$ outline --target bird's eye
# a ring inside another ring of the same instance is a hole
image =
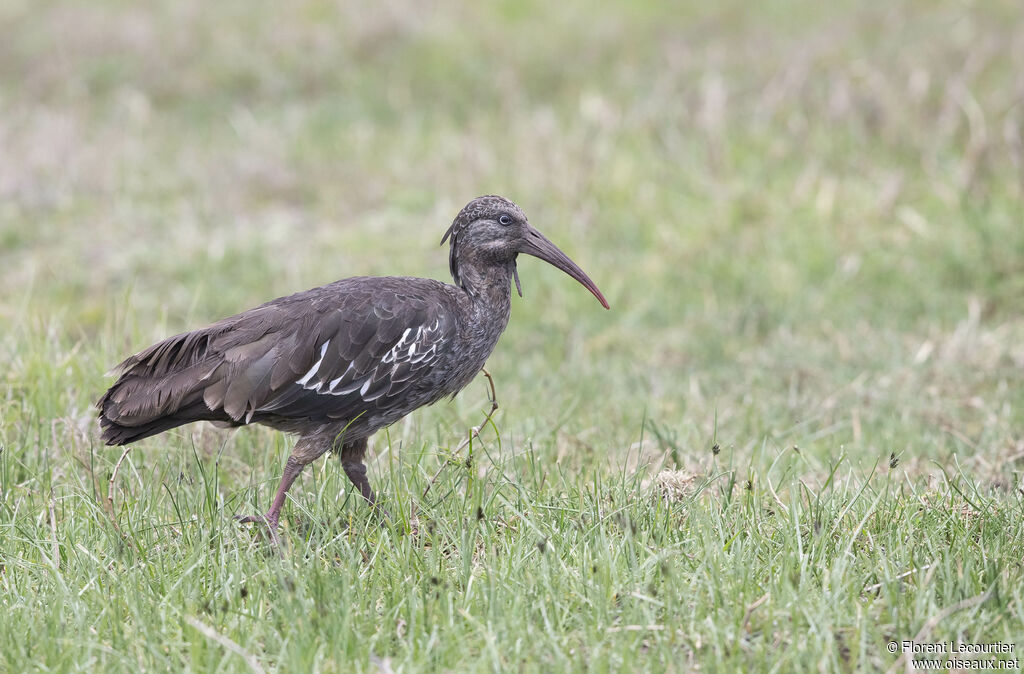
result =
[[[502,225],[507,226],[512,224],[512,218],[507,214],[503,214],[499,217],[498,222]]]

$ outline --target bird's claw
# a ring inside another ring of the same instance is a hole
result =
[[[374,504],[372,509],[373,511],[381,521],[381,524],[383,524],[394,521],[390,513],[387,509],[382,506],[378,504]]]
[[[280,539],[277,532],[278,524],[278,516],[274,513],[268,513],[264,515],[235,516],[234,519],[240,524],[251,523],[262,524],[266,526],[266,530],[272,547],[277,550],[279,555],[284,555],[280,549]]]
[[[278,528],[278,518],[269,513],[264,515],[235,516],[234,518],[239,524],[252,523],[264,524],[273,532]]]

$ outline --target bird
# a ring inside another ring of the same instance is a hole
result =
[[[577,264],[531,225],[521,208],[503,196],[489,195],[475,198],[460,210],[440,242],[449,244],[450,283],[415,277],[352,277],[274,300],[202,328],[170,337],[129,357],[112,370],[119,377],[96,403],[102,440],[107,445],[125,445],[198,420],[231,427],[259,424],[299,436],[286,462],[273,502],[265,514],[236,518],[243,522],[262,522],[275,532],[288,491],[305,466],[329,451],[338,454],[345,474],[371,507],[379,507],[363,461],[370,436],[419,408],[456,395],[479,374],[510,319],[512,283],[522,298],[517,264],[520,253],[551,263],[587,288],[607,310],[610,306],[597,286]]]

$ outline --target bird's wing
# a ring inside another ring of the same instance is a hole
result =
[[[193,420],[220,420],[238,424],[250,423],[257,414],[325,422],[351,419],[364,412],[389,408],[438,364],[443,345],[457,334],[454,313],[440,282],[419,279],[353,278],[273,301],[202,329],[165,339],[118,365],[121,376],[98,403],[107,442],[129,442]]]
[[[267,413],[282,417],[333,420],[352,420],[360,414],[382,410],[401,404],[405,394],[425,384],[426,375],[431,372],[441,359],[446,342],[454,337],[455,323],[448,307],[407,291],[396,294],[376,294],[357,310],[349,308],[324,314],[313,339],[299,337],[303,345],[297,349],[307,355],[300,359],[289,359],[288,367],[274,367],[269,376],[269,394],[252,406],[248,414]],[[224,408],[230,412],[239,410],[236,401],[227,395]]]

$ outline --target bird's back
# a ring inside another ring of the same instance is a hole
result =
[[[97,404],[106,444],[126,444],[193,421],[207,420],[236,425],[258,422],[286,430],[303,430],[319,426],[346,428],[347,437],[366,436],[415,409],[461,389],[484,363],[472,363],[459,352],[466,312],[453,287],[433,280],[397,277],[354,277],[270,302],[207,327],[166,339],[131,357],[118,366],[120,377]]]

